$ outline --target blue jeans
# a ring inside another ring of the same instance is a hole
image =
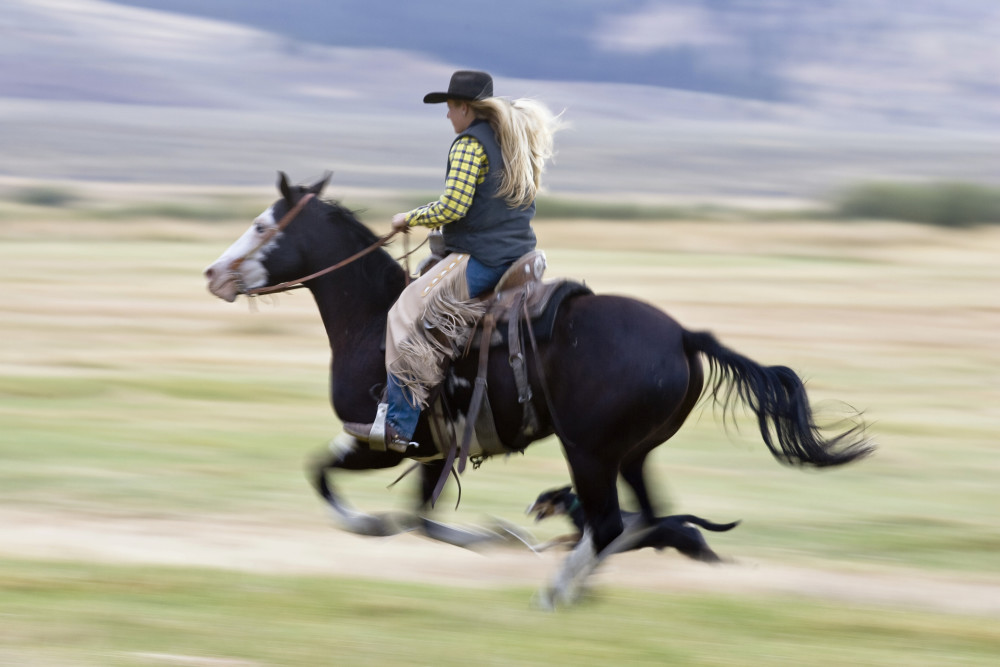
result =
[[[471,256],[467,262],[466,277],[470,298],[475,298],[491,290],[514,262],[511,262],[495,267],[486,266]]]
[[[412,397],[407,389],[401,386],[393,376],[389,374],[387,395],[388,409],[386,420],[400,436],[408,440],[412,438],[422,409],[413,405]],[[466,278],[470,299],[479,296],[491,290],[496,284],[513,262],[496,267],[487,266],[470,256],[466,269]]]

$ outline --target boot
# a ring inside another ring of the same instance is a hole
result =
[[[393,426],[385,421],[388,408],[388,403],[379,403],[375,421],[370,423],[345,422],[342,427],[346,433],[367,444],[374,450],[383,451],[387,448],[397,452],[404,453],[411,447],[416,447],[419,443],[413,442],[399,434]]]

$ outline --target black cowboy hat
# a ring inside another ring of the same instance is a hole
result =
[[[445,102],[449,99],[473,101],[486,99],[493,96],[493,81],[491,75],[486,72],[476,71],[456,71],[451,78],[447,92],[435,92],[427,94],[423,99],[424,103],[433,104]]]

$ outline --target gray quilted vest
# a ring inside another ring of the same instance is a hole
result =
[[[441,227],[447,251],[467,253],[487,266],[500,266],[512,262],[535,248],[536,238],[530,224],[535,212],[535,202],[524,208],[510,208],[503,198],[496,197],[504,162],[502,153],[492,129],[488,122],[478,119],[455,139],[467,136],[475,137],[484,148],[489,162],[489,172],[483,183],[477,186],[472,203],[465,217]]]

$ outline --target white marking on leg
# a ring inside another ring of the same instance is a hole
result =
[[[342,459],[356,448],[358,443],[357,439],[345,433],[341,433],[330,441],[328,445],[329,450],[338,457],[338,461]]]
[[[582,589],[582,584],[593,571],[599,563],[594,545],[591,531],[588,527],[577,545],[566,558],[548,593],[548,601],[554,607],[560,604],[571,604],[577,600]]]

